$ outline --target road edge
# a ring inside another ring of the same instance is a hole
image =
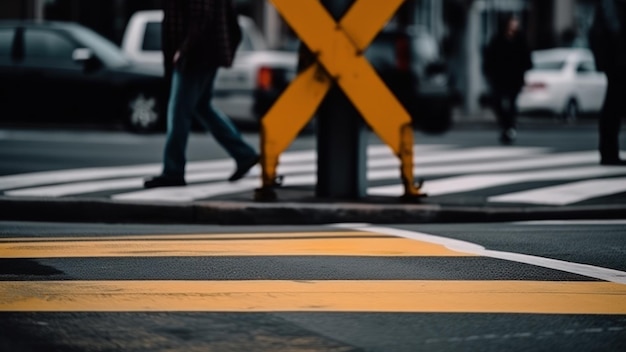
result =
[[[491,222],[542,220],[601,219],[626,219],[626,204],[546,207],[541,206],[448,206],[429,204],[369,204],[344,202],[330,203],[275,202],[269,203],[222,201],[204,201],[184,203],[146,202],[130,202],[85,198],[65,198],[61,199],[0,197],[0,220],[9,221],[88,222],[113,223],[184,224],[253,225],[299,224],[306,225],[340,223],[403,224],[434,223]]]

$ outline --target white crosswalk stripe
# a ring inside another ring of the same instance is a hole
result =
[[[434,180],[427,183],[424,188],[425,192],[431,195],[439,195],[466,192],[487,188],[508,185],[517,183],[556,180],[569,180],[582,178],[601,177],[626,174],[626,170],[597,166],[588,166],[590,167],[570,168],[565,168],[527,172],[472,175],[453,177]],[[389,186],[369,188],[369,193],[377,195],[401,195],[403,190],[400,185],[393,185]],[[501,199],[507,199],[503,195]],[[493,197],[489,199],[495,199],[499,197]],[[497,200],[501,202],[504,200]]]
[[[502,195],[488,198],[492,202],[511,202],[559,205],[563,205],[573,203],[587,199],[591,197],[598,197],[617,193],[626,192],[626,178],[618,178],[594,180],[575,182],[557,186],[541,188],[533,190]]]
[[[416,145],[415,150],[415,175],[426,180],[424,191],[433,196],[471,192],[478,192],[505,186],[516,186],[514,192],[493,195],[493,192],[484,198],[491,203],[519,203],[557,205],[571,204],[587,200],[626,192],[626,172],[626,168],[599,166],[597,150],[556,153],[548,148],[524,147],[462,147],[451,145]],[[142,188],[143,177],[160,173],[161,164],[89,168],[41,172],[0,177],[0,192],[6,196],[23,197],[58,197],[98,195],[124,201],[149,201],[182,202],[202,200],[248,192],[260,186],[260,166],[255,166],[247,177],[238,182],[230,183],[225,181],[234,168],[234,162],[229,159],[188,163],[186,178],[189,186],[151,189],[147,190]],[[388,147],[381,145],[368,146],[367,175],[369,183],[368,194],[374,196],[400,196],[403,191],[400,181],[399,162]],[[311,150],[285,152],[281,157],[278,173],[285,176],[283,186],[313,186],[316,182],[316,152]],[[532,185],[533,182],[548,182],[550,185]]]

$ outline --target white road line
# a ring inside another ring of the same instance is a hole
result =
[[[253,170],[250,175],[240,181],[234,183],[226,182],[216,182],[208,184],[188,185],[184,187],[174,187],[143,190],[113,195],[111,198],[116,200],[135,201],[152,201],[175,202],[186,202],[213,197],[250,191],[261,186],[260,178],[254,177]],[[296,175],[285,177],[283,185],[288,186],[314,185],[316,182],[316,174],[306,174],[304,175]],[[256,173],[261,172],[257,168]],[[220,179],[226,179],[225,175]]]
[[[626,225],[626,220],[612,220],[609,219],[605,220],[545,220],[529,221],[525,221],[513,222],[513,224],[520,225],[526,225],[533,226],[537,225],[546,226],[551,226],[576,225],[574,226],[581,225]]]
[[[181,189],[159,190],[145,190],[114,195],[112,198],[118,200],[132,200],[143,201],[150,200],[155,201],[160,200],[170,202],[184,202],[235,193],[248,191],[261,186],[259,181],[251,183],[239,183],[235,184],[219,183],[212,185],[188,185],[185,190]],[[457,151],[422,151],[421,155],[415,157],[418,162],[424,158],[431,158],[436,161],[441,157],[451,160],[473,160],[473,151],[480,159],[489,155],[497,158],[506,156],[511,157],[536,153],[542,150],[538,148],[515,148],[505,149],[506,152],[499,152],[491,148],[476,148],[476,149]],[[278,173],[287,176],[284,180],[284,186],[295,186],[312,185],[316,184],[316,164],[295,164],[279,164]],[[389,153],[388,157],[384,157],[386,147],[375,149],[372,154],[377,156],[371,162],[378,166],[377,162],[383,156],[382,160],[397,159]],[[296,173],[304,173],[299,175]]]
[[[134,189],[143,187],[143,178],[126,178],[123,179],[96,181],[83,182],[50,186],[29,188],[10,191],[6,191],[4,194],[8,196],[39,197],[58,197],[81,194],[101,192],[113,189]]]
[[[143,177],[160,173],[162,167],[160,163],[142,165],[102,167],[49,171],[4,176],[0,176],[0,190],[6,190],[74,182],[101,180],[112,178]],[[315,170],[316,151],[312,150],[304,151],[289,151],[281,155],[279,167],[284,164],[293,163],[303,163],[298,169],[294,165],[294,170],[289,172],[310,172]],[[188,175],[195,172],[211,172],[219,170],[229,170],[231,173],[235,163],[230,159],[218,159],[213,161],[190,162],[187,166]],[[382,157],[387,156],[394,157],[389,148],[383,145],[368,146],[368,154],[372,157]],[[426,146],[415,146],[422,151],[431,152],[451,147],[444,145],[430,145]],[[280,168],[278,172],[283,172]]]
[[[146,176],[159,174],[161,168],[159,164],[124,167],[92,168],[34,173],[0,177],[0,189],[14,189],[4,192],[8,196],[26,196],[59,197],[79,194],[110,191],[132,188],[142,188],[142,178],[135,177],[127,178],[131,176]],[[204,162],[193,162],[188,164],[186,178],[189,183],[221,181],[227,179],[234,167],[234,162],[228,158]],[[279,174],[315,173],[316,167],[316,152],[312,150],[287,152],[281,155],[281,162],[278,169]],[[390,149],[386,146],[375,145],[368,148],[368,153],[374,160],[387,157],[395,159]],[[315,183],[315,177],[291,177],[287,184],[308,184]],[[432,153],[450,147],[443,145],[429,145],[420,148],[423,153]],[[222,187],[223,192],[237,193],[236,187]],[[155,199],[142,193],[133,192],[133,197]],[[251,177],[260,175],[260,169],[257,165],[250,173]],[[242,188],[241,191],[245,191],[249,188]]]
[[[168,190],[142,190],[114,195],[112,199],[129,200],[160,200],[176,202],[188,201],[227,194],[243,192],[259,187],[257,179],[261,172],[260,167],[255,166],[245,180],[249,181],[254,178],[256,182],[254,187],[248,186],[244,183],[239,182],[235,183],[219,182],[227,179],[233,170],[229,169],[210,171],[199,171],[189,172],[186,176],[186,181],[190,183],[213,182],[212,184],[189,185],[185,187],[178,187],[176,191]],[[143,188],[143,177],[88,181],[27,188],[5,191],[4,194],[8,196],[53,197],[58,197],[99,192],[113,192],[118,190]],[[315,184],[316,180],[316,174],[309,175],[295,175],[287,177],[284,184],[286,186],[306,185]],[[282,175],[289,175],[309,171],[309,165],[296,164],[291,166],[283,164],[278,167],[278,173]],[[183,192],[182,189],[189,189]]]
[[[421,153],[426,152],[430,153],[437,151],[450,151],[454,152],[454,148],[459,148],[453,145],[436,144],[422,145],[416,144],[413,149],[415,157]],[[396,157],[388,146],[384,145],[369,145],[367,151],[367,156],[371,158],[376,157]]]
[[[427,148],[423,148],[414,154],[414,164],[419,165],[433,163],[456,162],[474,162],[491,159],[518,158],[523,156],[530,157],[546,151],[546,149],[540,148],[511,148],[507,149],[497,148],[475,148],[460,150],[443,150]],[[386,148],[373,151],[367,161],[367,167],[370,173],[388,174],[397,179],[400,178],[399,170],[400,162],[398,158],[392,154],[392,152]],[[315,163],[303,163],[296,165],[289,163],[281,163],[278,167],[278,174],[311,173],[315,173],[317,166]],[[425,166],[421,167],[416,167],[416,170],[426,170],[435,169],[442,166]],[[302,161],[301,159],[293,158],[289,158],[289,160],[298,161]],[[376,169],[383,169],[385,170],[371,171]]]
[[[452,239],[444,237],[411,231],[384,227],[355,225],[351,227],[348,225],[341,225],[342,229],[348,227],[358,231],[364,231],[395,236],[425,242],[442,245],[454,251],[527,264],[575,274],[606,281],[622,284],[626,284],[626,272],[607,268],[571,262],[524,254],[509,252],[489,250],[482,246],[469,242]]]
[[[626,178],[612,178],[608,179],[589,180],[571,183],[556,186],[540,188],[526,191],[512,193],[489,197],[488,202],[524,203],[533,204],[566,205],[593,198],[624,192],[626,192]]]
[[[219,182],[207,184],[195,185],[189,185],[185,187],[171,187],[151,189],[114,195],[112,198],[117,200],[134,201],[153,201],[176,202],[185,202],[227,194],[249,191],[259,187],[262,182],[258,179],[244,179],[235,183],[225,182]]]
[[[496,160],[507,158],[531,157],[547,151],[547,149],[541,148],[473,148],[461,150],[443,150],[437,149],[416,147],[414,158],[414,164],[422,166],[416,166],[415,170],[420,170],[422,173],[431,169],[441,168],[443,166],[423,166],[424,164],[449,162],[452,163],[465,163],[482,161],[491,159]],[[387,178],[394,179],[400,179],[400,175],[399,171],[400,163],[399,159],[386,147],[382,149],[374,150],[369,156],[367,162],[367,167],[369,171],[368,178],[372,175],[387,175],[390,177],[376,178],[381,179]],[[309,163],[302,163],[298,165],[283,163],[279,164],[278,173],[282,174],[303,173],[315,173],[317,166],[314,162]],[[303,161],[295,158],[288,158],[292,160]],[[474,167],[473,164],[465,167]],[[453,171],[458,171],[455,167]]]
[[[426,181],[422,190],[430,195],[440,195],[471,191],[523,182],[527,182],[557,180],[566,180],[597,177],[613,176],[626,174],[626,169],[602,166],[597,166],[593,166],[574,168],[562,168],[555,170],[544,170],[510,173],[470,175],[462,176]],[[372,195],[389,196],[398,196],[402,194],[404,188],[400,185],[392,185],[388,186],[372,187],[368,189],[368,194]],[[602,196],[602,189],[594,190]],[[491,197],[490,201],[495,197]]]
[[[124,177],[154,174],[160,172],[160,165],[156,164],[149,164],[147,165],[140,165],[128,167],[105,167],[50,171],[32,173],[4,176],[0,177],[0,190],[4,190],[11,189],[49,184],[75,182],[80,181],[101,179],[115,177]]]
[[[567,153],[544,156],[537,156],[532,153],[541,152],[540,148],[512,148],[508,151],[518,157],[513,161],[500,161],[472,164],[472,163],[441,166],[415,166],[415,175],[439,175],[493,171],[516,170],[523,169],[527,167],[539,167],[560,166],[591,163],[597,163],[597,152],[593,151]],[[283,169],[287,165],[279,165],[278,173],[286,175],[284,182],[284,186],[299,186],[314,185],[316,181],[316,174],[289,176],[291,172],[297,171],[303,173],[307,171],[307,165],[293,166]],[[568,174],[571,177],[586,177],[607,176],[625,173],[619,168],[612,168],[596,166],[590,166]],[[368,180],[400,179],[400,173],[399,168],[390,168],[383,165],[384,170],[375,170],[373,166],[368,166]],[[471,152],[478,149],[478,155],[482,157],[489,153],[497,158],[504,157],[504,154],[495,153],[487,148],[470,149],[466,154],[461,153],[463,158],[459,159],[452,157],[448,161],[472,160]],[[385,195],[401,195],[403,191],[402,185],[397,185],[369,188],[375,192],[380,189],[379,193],[367,193]],[[462,184],[454,181],[449,183],[442,184],[441,190],[446,192],[454,187],[467,191],[481,188],[473,183]],[[563,170],[544,170],[538,177],[545,179],[553,179],[563,175]],[[423,152],[421,156],[416,154],[416,163],[420,163],[426,155],[432,156],[434,160],[443,155],[456,154],[456,151],[448,151],[444,153],[434,152],[430,154]],[[503,184],[511,183],[510,178],[522,180],[533,172],[512,174],[507,177],[502,177],[499,182]],[[427,186],[434,184],[439,180],[425,182]],[[520,159],[519,155],[528,155],[529,159]],[[379,166],[375,159],[370,163]],[[228,189],[224,189],[224,193],[218,194],[223,196]],[[482,176],[475,176],[477,180]],[[200,195],[194,199],[201,199]],[[312,171],[316,170],[314,164]],[[495,182],[493,177],[490,182]]]
[[[100,192],[107,192],[126,189],[142,189],[144,178],[142,177],[89,181],[38,187],[27,188],[7,191],[3,194],[10,196],[50,197],[60,197],[81,194]],[[206,172],[190,172],[186,177],[187,182],[203,182],[222,181],[228,178],[232,170],[218,170]],[[260,171],[251,171],[251,174],[259,174]]]
[[[495,160],[509,158],[515,158],[525,156],[532,156],[547,152],[548,148],[537,148],[531,147],[527,148],[521,147],[512,148],[490,147],[482,147],[480,148],[472,148],[447,151],[440,153],[426,153],[418,148],[414,152],[414,163],[418,165],[436,163],[441,163],[460,162],[464,163],[490,159]],[[385,167],[400,166],[400,162],[398,158],[394,157],[383,159],[375,159],[367,162],[368,168],[380,168]]]
[[[535,155],[546,150],[539,148],[474,148],[462,150],[446,150],[452,146],[441,145],[415,146],[416,151],[415,164],[427,164],[431,162],[464,162],[456,165],[422,165],[415,168],[418,175],[438,175],[479,172],[487,170],[502,171],[527,167],[540,167],[595,162],[597,152],[580,152],[551,155]],[[14,189],[5,192],[5,195],[54,197],[137,188],[141,188],[141,177],[159,174],[160,164],[124,167],[96,168],[48,172],[0,177],[0,189]],[[525,181],[527,177],[532,180],[559,179],[563,173],[561,169],[544,171],[509,174],[483,175],[470,175],[426,182],[425,191],[432,195],[459,192]],[[215,185],[189,185],[186,192],[153,190],[144,190],[116,195],[114,199],[187,201],[247,191],[257,187],[257,183],[247,186],[241,183],[232,184],[219,182]],[[284,186],[313,185],[316,181],[315,150],[289,152],[282,154],[278,174],[287,175]],[[399,179],[399,167],[388,167],[392,164],[398,165],[398,161],[387,146],[378,145],[367,148],[370,158],[368,168],[368,180]],[[191,183],[220,181],[226,179],[234,167],[234,163],[229,158],[204,162],[193,162],[188,165],[187,181]],[[608,176],[621,173],[621,168],[602,168],[598,166],[567,171],[566,178]],[[379,195],[401,195],[404,189],[398,184],[390,186],[371,188],[369,193]],[[508,160],[475,163],[484,158],[513,159]],[[251,173],[250,178],[260,175],[260,168],[256,167]]]
[[[4,176],[0,176],[0,190],[12,189],[45,185],[96,180],[101,180],[109,178],[122,178],[126,177],[155,175],[161,172],[162,164],[147,164],[143,165],[112,167],[104,167],[49,171],[24,174]],[[229,159],[221,159],[217,160],[202,162],[192,162],[188,164],[187,169],[190,172],[198,172],[216,170],[232,170],[234,167],[234,162]]]
[[[597,151],[584,151],[582,152],[572,152],[541,156],[535,156],[523,159],[517,158],[506,161],[461,164],[438,166],[421,166],[417,165],[414,169],[414,174],[421,177],[428,176],[491,172],[521,170],[531,168],[550,168],[569,165],[576,165],[593,163],[597,165],[598,161]],[[375,170],[368,172],[368,180],[395,179],[399,179],[400,175],[400,170],[388,169],[386,170]]]
[[[12,196],[51,197],[60,197],[81,194],[100,192],[109,192],[126,189],[142,189],[144,177],[135,177],[129,178],[106,180],[100,180],[47,186],[27,188],[8,191],[5,191],[5,195]],[[197,171],[188,173],[185,180],[190,183],[222,181],[228,178],[233,170],[218,170],[214,171],[204,172]],[[260,170],[256,167],[250,171],[250,177],[260,174]]]

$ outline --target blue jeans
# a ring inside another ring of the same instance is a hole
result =
[[[214,80],[218,69],[214,69],[198,70],[184,73],[176,69],[173,74],[167,114],[167,135],[164,153],[164,161],[163,176],[179,178],[184,177],[186,160],[186,149],[193,119],[196,118],[204,128],[209,130],[217,141],[239,165],[257,157],[256,151],[242,139],[241,135],[229,118],[211,104]]]

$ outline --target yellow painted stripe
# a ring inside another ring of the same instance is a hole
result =
[[[46,282],[0,282],[0,311],[91,311],[180,311],[231,312],[315,311],[334,312],[419,312],[573,314],[626,314],[626,285],[604,282],[547,282],[525,281],[50,281]]]
[[[261,145],[264,158],[271,155],[272,163],[278,163],[278,155],[283,152],[297,136],[302,129],[312,118],[331,86],[332,82],[322,73],[322,68],[317,65],[311,65],[294,79],[267,113],[261,121],[262,131],[262,141]],[[268,161],[264,161],[264,167],[268,166]],[[275,164],[273,172],[275,177]]]
[[[290,232],[278,233],[272,232],[262,233],[232,233],[210,234],[163,234],[112,236],[75,236],[71,237],[67,236],[61,237],[28,237],[0,238],[0,243],[7,242],[41,242],[64,241],[107,241],[130,240],[165,240],[169,239],[180,240],[214,239],[218,240],[227,239],[248,239],[273,237],[284,238],[326,237],[330,238],[335,237],[379,237],[383,236],[392,237],[389,235],[359,231],[333,231],[329,232]]]
[[[308,238],[303,235],[299,238],[293,238],[292,234],[286,234],[284,238],[267,238],[242,237],[231,235],[209,239],[195,239],[170,237],[152,238],[143,240],[114,238],[91,240],[84,240],[79,238],[58,240],[51,237],[49,241],[37,242],[32,241],[0,243],[0,258],[60,258],[83,257],[134,257],[183,256],[280,256],[299,255],[320,256],[324,255],[363,256],[473,256],[450,250],[440,245],[395,237],[375,236],[351,233],[348,237],[326,236],[319,238]],[[306,235],[316,237],[318,233],[310,233]]]

